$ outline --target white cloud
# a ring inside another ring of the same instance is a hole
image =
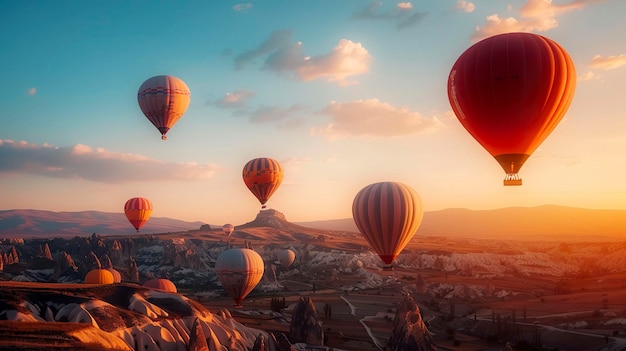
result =
[[[382,10],[383,3],[380,1],[373,1],[364,7],[353,13],[352,17],[355,19],[370,20],[381,20],[395,22],[397,29],[402,29],[412,27],[418,24],[426,17],[427,13],[412,10],[414,7],[411,2],[398,2],[394,8],[386,11]]]
[[[225,96],[215,102],[215,106],[222,108],[241,108],[245,107],[248,100],[256,95],[254,91],[246,90],[238,90],[226,93]]]
[[[36,95],[37,93],[37,89],[34,87],[32,87],[28,89],[27,92],[28,95]]]
[[[300,111],[304,109],[302,106],[296,104],[288,108],[284,108],[277,106],[262,106],[251,112],[250,111],[249,117],[250,121],[256,123],[263,123],[279,121],[284,121],[293,118],[293,115]]]
[[[57,178],[78,179],[107,183],[119,183],[159,181],[205,180],[211,178],[218,169],[216,165],[208,164],[164,162],[140,155],[111,151],[101,148],[93,148],[87,145],[79,144],[68,147],[60,147],[52,146],[46,143],[41,145],[33,144],[23,141],[4,140],[0,139],[0,172],[17,173],[25,173]]]
[[[247,13],[253,6],[253,4],[251,3],[240,3],[242,4],[237,4],[233,6],[233,10],[237,12],[242,12]]]
[[[501,18],[498,14],[494,14],[487,17],[487,21],[482,27],[477,26],[476,31],[472,37],[473,42],[484,38],[498,34],[510,32],[531,32],[533,31],[544,32],[557,27],[558,25],[557,17],[569,12],[582,9],[588,4],[602,1],[600,0],[573,0],[565,4],[553,4],[551,0],[529,0],[519,9],[520,18],[511,17]]]
[[[468,13],[470,13],[474,11],[475,9],[475,5],[474,3],[463,0],[458,0],[456,4],[456,8],[459,9],[460,9]]]
[[[280,30],[272,33],[269,38],[254,49],[243,52],[235,58],[235,65],[238,70],[258,58],[265,58],[263,68],[280,74],[284,74],[302,81],[309,81],[317,79],[322,79],[342,85],[348,85],[358,83],[348,78],[368,72],[373,58],[361,44],[353,42],[347,39],[341,39],[338,44],[330,53],[314,56],[305,55],[302,42],[293,42],[291,30]]]
[[[579,82],[586,81],[596,79],[598,78],[593,72],[589,71],[577,77],[577,81],[581,81]]]
[[[315,135],[325,135],[330,138],[345,137],[393,137],[410,135],[442,127],[443,125],[436,117],[428,118],[404,108],[398,108],[374,98],[375,99],[358,100],[351,102],[343,103],[332,101],[320,112],[332,116],[332,122],[325,127],[312,129],[311,133]]]
[[[592,60],[590,66],[593,68],[608,70],[615,69],[626,65],[626,55],[622,54],[618,56],[606,56],[606,57],[599,55],[595,55]]]

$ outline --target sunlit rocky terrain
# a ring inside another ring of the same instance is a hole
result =
[[[340,350],[431,350],[498,350],[503,349],[626,350],[626,237],[613,234],[608,239],[583,240],[594,235],[592,231],[578,233],[576,240],[564,240],[563,235],[542,238],[504,235],[499,239],[451,233],[447,235],[416,235],[397,260],[394,271],[383,270],[378,256],[371,252],[359,233],[342,227],[320,229],[291,223],[279,211],[262,210],[252,222],[236,226],[229,239],[218,226],[156,234],[121,235],[117,234],[83,233],[68,237],[8,236],[1,241],[2,266],[0,288],[0,349],[44,349],[54,344],[74,349],[215,350],[274,350],[334,348]],[[265,276],[243,303],[244,308],[236,309],[214,273],[217,256],[229,247],[248,247],[260,254],[265,263]],[[121,273],[122,282],[110,285],[84,285],[85,274],[96,268],[111,268]],[[166,292],[141,287],[149,279],[163,277],[175,283],[178,293]],[[296,252],[296,261],[289,268],[281,265],[276,254],[285,248]]]

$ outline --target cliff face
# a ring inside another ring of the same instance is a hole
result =
[[[398,307],[398,311],[394,323],[391,336],[386,347],[385,351],[436,351],[437,349],[430,333],[423,322],[419,308],[408,293]]]
[[[70,348],[74,350],[166,350],[247,351],[253,347],[255,339],[260,335],[267,340],[268,334],[263,331],[247,327],[234,320],[230,314],[213,314],[200,305],[182,295],[152,290],[131,284],[92,286],[68,284],[38,284],[0,283],[0,333],[3,337],[0,343],[1,349],[24,349],[24,345],[38,345],[37,349],[60,348]],[[31,328],[39,331],[24,335],[24,328]],[[46,322],[71,322],[52,324]]]

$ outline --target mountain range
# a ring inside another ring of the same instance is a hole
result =
[[[487,210],[474,210],[455,208],[425,212],[423,221],[416,235],[433,236],[468,237],[494,239],[538,240],[626,240],[626,210],[605,210],[578,208],[552,205],[533,207],[515,207]],[[50,235],[71,236],[87,233],[110,234],[131,234],[135,232],[128,222],[124,214],[94,211],[68,212],[59,212],[20,209],[0,211],[0,235],[25,236],[46,236]],[[140,232],[144,234],[198,230],[204,223],[199,221],[191,222],[163,217],[152,217]],[[339,219],[293,223],[301,226],[332,231],[359,232],[352,218]]]

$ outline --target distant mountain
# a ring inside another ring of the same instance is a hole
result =
[[[425,212],[423,221],[416,234],[427,236],[464,236],[478,238],[544,240],[626,240],[626,210],[599,210],[550,205],[533,207],[516,207],[488,210],[448,209],[436,211]],[[322,229],[345,231],[358,231],[352,218],[332,220],[297,223],[303,226]]]
[[[418,235],[427,236],[439,236],[526,240],[574,240],[578,241],[591,240],[626,240],[626,210],[599,210],[549,205],[534,207],[516,207],[488,210],[448,209],[425,212],[423,221],[418,231]],[[93,211],[71,212],[57,212],[37,210],[0,210],[0,235],[56,235],[65,236],[94,233],[109,235],[116,234],[131,234],[135,232],[123,213],[113,213]],[[255,227],[274,227],[305,232],[306,228],[359,233],[352,218],[304,222],[288,222],[282,214],[277,215],[271,210],[264,210],[252,222],[236,226],[237,231]],[[203,222],[191,222],[161,217],[153,217],[141,230],[142,234],[177,232],[199,229]]]
[[[132,234],[136,232],[123,213],[114,213],[94,211],[70,212],[57,212],[27,209],[29,210],[0,210],[0,235],[52,235],[67,236],[87,233],[110,234]],[[199,229],[203,222],[190,222],[162,217],[152,217],[139,232],[145,234],[183,231]]]

